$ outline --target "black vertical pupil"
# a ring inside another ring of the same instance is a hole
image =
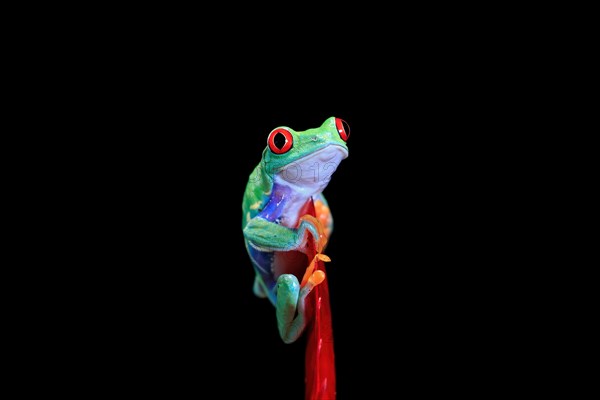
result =
[[[274,142],[275,146],[279,149],[283,148],[286,142],[286,138],[285,135],[279,132],[275,135],[274,140]]]

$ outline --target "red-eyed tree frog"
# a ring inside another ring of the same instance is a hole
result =
[[[328,203],[322,193],[341,161],[348,156],[347,142],[350,134],[349,125],[340,118],[330,117],[319,127],[299,132],[285,125],[272,130],[267,137],[267,144],[262,154],[262,158],[251,174],[245,190],[242,206],[242,228],[246,248],[255,271],[253,293],[262,298],[266,298],[275,306],[277,323],[280,336],[285,343],[292,343],[300,337],[310,321],[306,311],[305,302],[310,292],[325,279],[324,269],[315,268],[315,263],[331,260],[322,252],[333,229],[333,221]]]

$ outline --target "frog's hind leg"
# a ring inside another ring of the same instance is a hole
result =
[[[312,289],[324,280],[324,273],[321,271],[314,271],[306,283],[302,287],[294,274],[284,274],[279,277],[277,281],[277,290],[276,313],[279,332],[282,339],[285,343],[291,343],[297,340],[303,332],[307,324],[307,320],[305,310],[305,302],[306,298]]]

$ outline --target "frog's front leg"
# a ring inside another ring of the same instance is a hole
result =
[[[250,220],[244,229],[243,233],[249,244],[258,250],[265,251],[288,251],[301,248],[308,238],[308,232],[312,235],[313,240],[318,243],[323,231],[317,226],[318,222],[313,218],[301,218],[298,228],[294,229],[269,221],[266,219],[258,216]]]

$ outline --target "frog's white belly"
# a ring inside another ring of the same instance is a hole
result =
[[[346,150],[339,146],[328,146],[310,155],[300,159],[286,166],[278,171],[274,178],[274,184],[290,188],[288,197],[285,201],[285,208],[280,216],[280,223],[285,226],[292,228],[296,227],[301,212],[309,199],[316,199],[326,187],[339,164],[348,154]]]

